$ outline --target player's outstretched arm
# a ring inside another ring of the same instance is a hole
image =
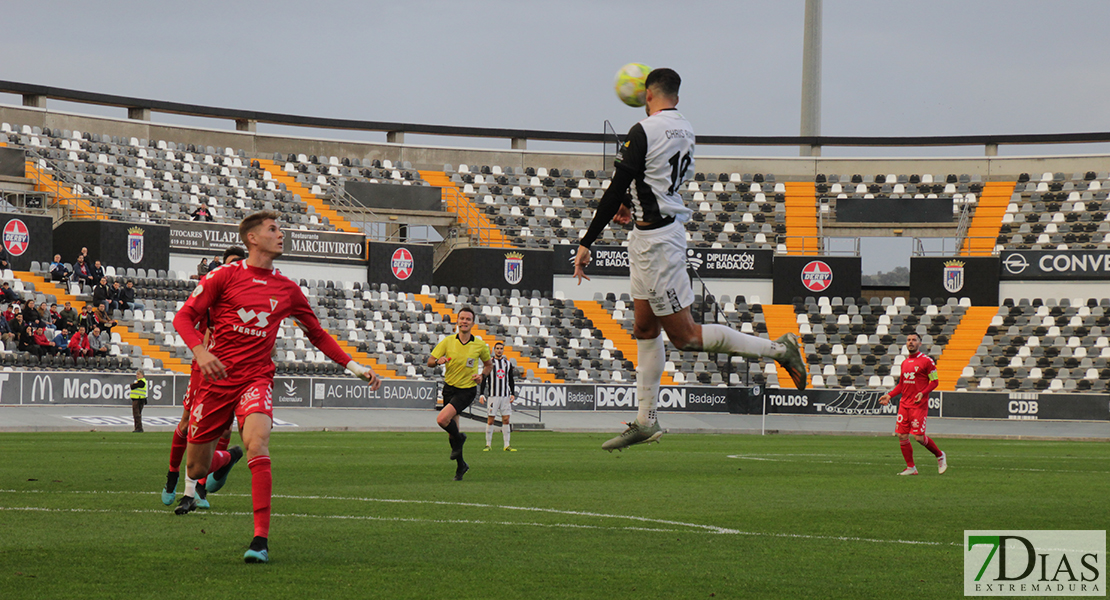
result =
[[[371,390],[375,391],[380,388],[381,383],[381,379],[370,369],[351,359],[347,364],[345,368],[352,373],[369,384]]]

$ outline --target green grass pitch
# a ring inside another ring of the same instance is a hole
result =
[[[493,452],[481,453],[482,433],[470,434],[466,455],[472,468],[464,482],[454,482],[445,435],[426,433],[275,433],[272,442],[274,493],[269,565],[245,565],[241,558],[252,535],[249,471],[244,460],[233,470],[225,489],[210,496],[212,510],[177,517],[157,497],[166,472],[170,433],[87,433],[0,434],[0,595],[7,600],[27,598],[451,598],[962,598],[962,538],[964,529],[1106,529],[1110,448],[1104,443],[937,439],[950,458],[950,471],[939,477],[933,456],[915,444],[920,477],[897,477],[904,464],[893,437],[667,435],[660,444],[610,454],[600,450],[605,434],[514,432],[515,453],[500,452],[500,433],[495,433]]]

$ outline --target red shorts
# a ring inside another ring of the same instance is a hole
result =
[[[912,407],[900,407],[897,417],[895,432],[899,434],[925,435],[928,409],[927,403],[923,403],[920,407],[916,406]]]
[[[238,419],[242,431],[242,423],[246,416],[253,413],[262,413],[273,419],[272,400],[272,379],[264,378],[250,381],[240,386],[232,387],[218,386],[204,379],[192,397],[188,438],[189,443],[206,443],[218,439],[225,430],[229,428],[234,418]]]

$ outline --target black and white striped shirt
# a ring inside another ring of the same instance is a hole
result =
[[[515,396],[514,372],[515,366],[511,360],[504,356],[500,358],[492,358],[493,368],[489,376],[483,379],[480,395],[491,397],[504,397]]]

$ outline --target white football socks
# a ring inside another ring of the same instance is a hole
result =
[[[493,433],[493,426],[487,422],[485,433],[486,437],[486,447],[491,446]]]
[[[662,336],[651,339],[637,339],[638,363],[636,372],[638,411],[637,421],[643,425],[653,425],[656,420],[656,409],[661,379],[665,365],[665,351]]]
[[[702,350],[709,353],[722,353],[742,356],[751,359],[763,357],[774,358],[780,357],[785,350],[785,346],[767,339],[739,332],[729,327],[715,324],[702,325]]]
[[[510,436],[511,428],[509,423],[503,423],[501,429],[503,436],[503,443],[506,448],[510,446]]]
[[[196,490],[197,480],[189,478],[186,473],[185,482],[184,495],[187,496],[196,497]]]

